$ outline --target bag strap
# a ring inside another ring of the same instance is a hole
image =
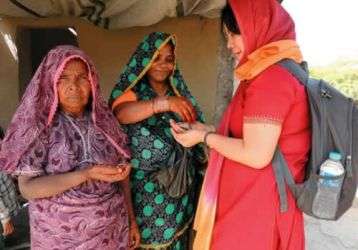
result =
[[[287,193],[286,186],[286,182],[290,190],[294,195],[294,188],[296,184],[290,171],[287,163],[281,151],[277,145],[277,147],[272,162],[275,177],[279,195],[280,205],[280,212],[286,212],[288,209]],[[308,71],[306,63],[298,64],[294,61],[290,59],[285,59],[277,63],[289,71],[299,82],[305,86],[307,85],[309,77]]]
[[[287,183],[290,190],[294,195],[294,190],[295,182],[287,164],[287,163],[280,149],[277,147],[272,163],[279,194],[280,204],[280,212],[285,212],[288,210],[287,193],[286,186],[285,184]]]
[[[299,82],[305,86],[306,86],[308,82],[309,76],[308,66],[306,62],[303,62],[300,64],[297,63],[291,59],[284,59],[277,63],[280,65],[290,72]]]
[[[350,103],[350,108],[348,121],[349,121],[348,125],[348,129],[349,137],[347,137],[352,139],[349,142],[348,154],[346,157],[346,168],[348,176],[349,177],[353,177],[352,161],[353,147],[353,120],[354,104],[353,100],[351,100]]]

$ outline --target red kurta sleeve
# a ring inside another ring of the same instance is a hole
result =
[[[244,122],[257,121],[262,121],[283,123],[295,101],[295,88],[293,82],[291,82],[296,80],[284,69],[279,66],[275,65],[266,70],[250,83],[245,93],[244,110]]]

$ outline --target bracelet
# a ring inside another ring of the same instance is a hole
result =
[[[169,107],[168,96],[163,96],[165,97],[158,97],[154,99],[153,98],[153,103],[152,105],[154,114],[165,112],[169,110]]]
[[[207,143],[207,139],[210,134],[215,134],[215,132],[213,131],[209,131],[205,133],[203,141],[206,146],[210,148],[210,147]]]
[[[151,99],[151,107],[153,115],[157,114],[155,112],[154,106],[155,102],[155,100],[154,99]]]

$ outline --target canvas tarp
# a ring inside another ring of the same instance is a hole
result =
[[[166,17],[178,17],[192,15],[198,15],[211,18],[218,17],[221,9],[225,5],[226,0],[0,0],[0,15],[15,17],[40,17],[70,16],[81,17],[100,27],[111,29],[118,29],[136,26],[146,26],[154,24]]]

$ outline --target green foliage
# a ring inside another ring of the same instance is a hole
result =
[[[358,99],[358,61],[342,61],[323,67],[316,67],[310,68],[310,73],[311,77],[317,78],[321,78],[330,83],[336,88],[341,91],[348,96],[352,98],[357,101]]]

